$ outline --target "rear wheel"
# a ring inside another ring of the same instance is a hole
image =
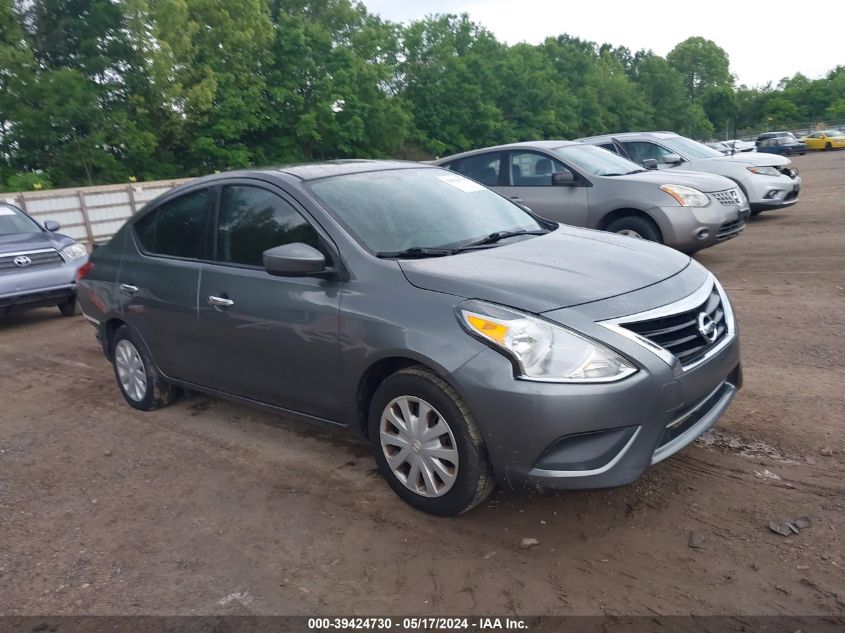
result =
[[[424,367],[411,367],[400,371],[386,378],[375,392],[369,412],[369,432],[372,449],[380,471],[396,494],[416,509],[440,516],[455,516],[470,509],[485,499],[494,489],[494,478],[481,434],[467,405],[448,383]]]
[[[134,408],[145,411],[151,411],[168,405],[175,399],[179,389],[165,380],[155,366],[145,346],[136,339],[128,327],[124,325],[118,328],[113,337],[111,353],[117,383],[128,404]]]
[[[61,313],[62,317],[73,317],[76,313],[76,297],[71,297],[71,298],[57,306]]]
[[[661,232],[655,223],[651,220],[642,216],[628,215],[617,219],[613,221],[607,226],[605,230],[622,235],[661,243],[663,242]]]
[[[831,150],[832,148],[832,144],[829,142],[827,142],[825,146],[825,150]]]

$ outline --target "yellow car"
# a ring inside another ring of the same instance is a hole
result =
[[[807,145],[808,149],[817,150],[828,150],[845,148],[845,133],[839,130],[823,130],[807,135],[802,141]]]

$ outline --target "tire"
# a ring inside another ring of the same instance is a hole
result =
[[[178,388],[164,380],[154,363],[146,347],[138,341],[126,325],[118,327],[112,338],[110,353],[113,365],[116,381],[121,392],[129,405],[143,411],[150,411],[164,407],[173,402],[178,394]]]
[[[57,305],[62,317],[70,317],[75,316],[76,312],[76,297],[72,297],[64,302]]]
[[[380,472],[397,495],[414,508],[438,516],[456,516],[469,510],[484,500],[495,488],[495,481],[481,434],[467,405],[451,386],[431,371],[421,366],[414,366],[399,371],[385,379],[377,389],[370,405],[368,424],[371,447]],[[426,427],[403,431],[389,420],[408,423],[406,416],[411,413],[411,427],[426,404],[432,409],[426,413]],[[420,434],[438,427],[445,424],[439,435],[431,436],[422,445]],[[408,451],[407,459],[389,464],[387,454],[391,452],[396,459],[402,451]],[[427,451],[440,451],[442,456],[435,459]],[[414,480],[409,479],[415,471],[412,462],[417,464],[417,475]],[[384,427],[386,439],[381,438]]]
[[[832,149],[832,145],[829,141],[825,146],[825,151],[828,151]]]
[[[660,243],[663,243],[662,235],[657,225],[651,220],[642,216],[628,215],[617,219],[611,222],[605,229],[605,231],[626,235]]]

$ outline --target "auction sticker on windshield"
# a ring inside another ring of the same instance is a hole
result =
[[[464,192],[470,193],[484,190],[485,187],[471,180],[456,174],[448,174],[437,177],[441,180]]]

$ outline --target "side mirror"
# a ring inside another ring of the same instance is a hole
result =
[[[48,220],[44,222],[44,227],[47,231],[54,232],[58,231],[61,227],[60,223],[52,220]]]
[[[667,154],[663,156],[663,162],[666,164],[676,165],[684,162],[680,155],[676,154]]]
[[[269,249],[263,252],[263,261],[265,269],[269,274],[276,276],[304,276],[320,274],[327,271],[325,257],[320,251],[304,243],[291,243]]]
[[[648,170],[654,170],[658,169],[658,163],[656,159],[645,159],[641,162],[643,167]]]
[[[551,182],[553,186],[573,186],[575,182],[575,178],[573,173],[569,171],[562,171],[558,172],[554,172],[551,176]]]

